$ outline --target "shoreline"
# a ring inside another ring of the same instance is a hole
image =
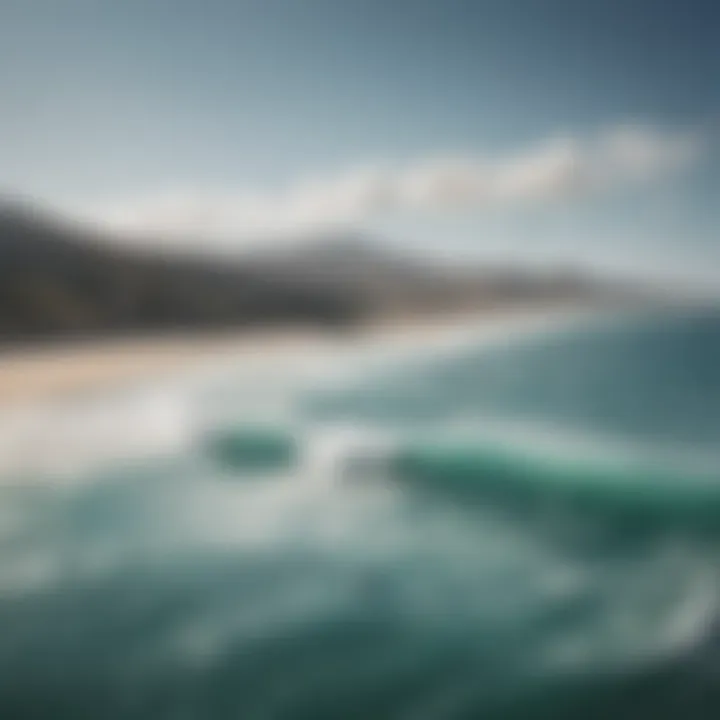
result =
[[[345,333],[276,328],[214,336],[208,334],[134,339],[52,347],[0,355],[0,483],[24,485],[62,478],[72,483],[83,479],[82,469],[100,463],[171,455],[195,440],[207,421],[218,421],[197,412],[192,399],[196,380],[203,384],[215,377],[247,372],[283,379],[286,373],[312,371],[329,361],[332,369],[352,368],[355,360],[374,362],[377,351],[382,362],[411,357],[435,349],[453,351],[469,342],[492,344],[570,326],[606,315],[608,307],[572,304],[548,306],[519,306],[470,311],[385,318]]]
[[[490,326],[525,319],[538,321],[564,314],[587,313],[594,309],[580,304],[561,304],[557,306],[510,307],[423,314],[378,319],[360,327],[338,332],[311,328],[284,327],[201,333],[190,333],[61,342],[22,348],[9,348],[0,354],[0,410],[27,403],[62,399],[150,380],[157,375],[177,375],[213,361],[226,358],[273,360],[292,352],[300,353],[330,348],[352,349],[354,344],[372,343],[389,339],[402,343],[429,340],[467,324],[472,327]]]

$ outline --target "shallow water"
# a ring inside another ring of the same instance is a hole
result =
[[[42,413],[44,438],[63,438],[42,454],[28,446],[4,471],[0,520],[0,718],[399,718],[714,718],[720,716],[720,530],[716,452],[720,434],[720,314],[702,311],[620,318],[488,343],[467,333],[423,349],[379,348],[307,358],[303,365],[238,365]],[[37,428],[37,416],[6,419],[7,452],[17,447],[23,424]],[[260,456],[250,441],[262,432],[267,440]],[[291,440],[293,453],[267,451]],[[219,437],[236,452],[217,452]],[[120,452],[108,452],[121,436]]]

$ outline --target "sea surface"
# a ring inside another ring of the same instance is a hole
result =
[[[0,424],[0,719],[399,720],[618,718],[720,718],[720,310],[687,308],[487,327],[466,325],[410,342],[385,340],[302,351],[281,358],[227,357],[184,377],[151,378],[144,385],[3,413]]]

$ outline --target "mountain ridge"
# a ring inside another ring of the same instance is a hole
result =
[[[412,313],[547,300],[556,297],[579,299],[603,293],[596,283],[576,275],[546,277],[520,270],[510,272],[456,271],[392,250],[359,235],[324,236],[301,246],[268,249],[231,257],[195,252],[166,252],[132,243],[125,245],[117,238],[26,203],[0,203],[0,341],[188,329],[231,328],[262,324],[311,324],[328,328],[347,327],[382,314]]]

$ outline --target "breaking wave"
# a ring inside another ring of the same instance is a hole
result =
[[[45,465],[6,474],[0,494],[0,709],[3,718],[201,718],[431,720],[486,718],[714,718],[720,711],[717,671],[720,666],[720,463],[720,318],[711,310],[696,310],[600,321],[531,336],[447,344],[356,359],[327,355],[300,379],[286,367],[233,368],[130,397],[98,400],[89,416],[74,408],[75,428],[93,431],[104,451],[80,462],[79,441],[63,474],[75,482],[54,483]],[[115,458],[118,423],[133,429],[123,463]],[[101,408],[115,421],[98,423]]]

